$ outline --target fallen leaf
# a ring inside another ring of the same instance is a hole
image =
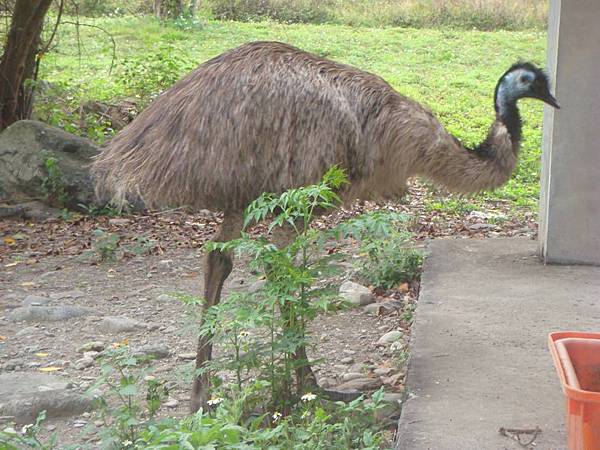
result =
[[[60,367],[51,366],[47,367],[39,368],[38,370],[42,372],[50,372],[59,371],[63,369]]]
[[[35,283],[33,282],[24,282],[20,283],[20,286],[24,287],[28,287],[35,286]]]
[[[38,352],[40,353],[35,353],[35,356],[42,357],[46,357],[50,355],[48,353]]]
[[[401,284],[400,284],[397,289],[401,292],[404,293],[408,292],[410,289],[409,283],[405,282]]]
[[[2,341],[6,340],[6,336],[0,335],[0,341]]]
[[[3,240],[5,244],[10,245],[14,245],[16,244],[16,240],[10,237],[4,237]]]
[[[15,262],[10,263],[6,264],[5,263],[5,267],[13,267],[18,265],[22,261],[17,261]]]

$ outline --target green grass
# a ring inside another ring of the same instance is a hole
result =
[[[112,53],[110,41],[104,34],[92,28],[80,28],[82,56],[78,58],[76,34],[73,26],[65,25],[61,29],[57,48],[42,61],[42,78],[70,89],[72,105],[87,99],[106,100],[138,94],[130,83],[123,83],[123,74],[132,58],[143,61],[146,55],[168,55],[178,62],[168,68],[180,76],[202,62],[228,49],[252,40],[277,40],[287,42],[317,54],[379,74],[400,92],[428,106],[436,114],[447,129],[470,146],[482,140],[494,116],[493,92],[497,79],[515,60],[522,59],[543,65],[545,56],[545,31],[494,32],[397,28],[355,28],[337,25],[287,25],[271,22],[247,23],[208,21],[202,25],[188,28],[162,25],[150,17],[125,17],[120,18],[85,19],[90,23],[102,27],[112,34],[117,44],[115,67],[109,75]],[[485,196],[489,198],[509,199],[516,206],[535,207],[538,198],[542,112],[542,103],[527,100],[520,103],[524,124],[522,153],[519,166],[513,178],[505,187]]]
[[[310,0],[208,0],[203,3],[202,13],[221,19],[244,21],[253,21],[268,18],[287,23],[333,23],[345,25],[377,27],[397,26],[423,28],[443,27],[488,30],[506,29],[513,30],[544,29],[547,21],[548,2],[543,0]]]

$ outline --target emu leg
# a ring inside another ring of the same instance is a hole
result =
[[[214,251],[207,255],[206,261],[203,312],[220,301],[223,284],[233,269],[233,259],[231,254]],[[191,413],[195,412],[201,407],[205,407],[209,393],[209,375],[207,371],[195,376],[191,396]],[[239,236],[242,226],[242,215],[226,213],[219,233],[213,240],[219,242],[231,240]],[[212,335],[207,334],[199,337],[196,360],[196,369],[203,368],[212,356]],[[204,323],[204,316],[202,316],[200,326]]]

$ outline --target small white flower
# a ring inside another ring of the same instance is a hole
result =
[[[278,412],[275,412],[272,416],[274,422],[277,422],[282,416],[282,414]]]
[[[122,444],[122,445],[127,446],[129,446],[133,444],[133,442],[129,440],[125,440],[127,441],[123,441]]]
[[[213,398],[209,400],[208,399],[207,404],[210,406],[215,406],[223,402],[223,399],[221,398]]]
[[[21,430],[22,435],[23,434],[26,434],[29,428],[30,428],[34,425],[32,424],[28,424],[24,426],[23,426]]]
[[[301,401],[308,402],[316,399],[318,397],[314,394],[309,392],[305,394],[301,397]]]

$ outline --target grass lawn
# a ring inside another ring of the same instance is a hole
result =
[[[87,23],[101,27],[113,36],[116,43],[116,60],[111,74],[112,44],[108,36],[96,28],[80,27],[80,56],[75,26],[66,24],[61,27],[56,48],[43,59],[41,78],[68,88],[73,106],[86,99],[105,100],[136,95],[149,96],[202,62],[228,49],[252,40],[279,40],[380,75],[400,92],[425,104],[436,114],[447,129],[469,146],[483,139],[494,116],[493,93],[497,79],[511,64],[520,59],[543,65],[545,57],[545,31],[518,32],[498,31],[494,32],[388,28],[355,28],[337,25],[287,25],[269,22],[247,23],[209,21],[198,24],[162,25],[150,17],[123,17],[119,18],[85,19]],[[476,197],[475,202],[485,199],[504,199],[516,206],[531,209],[536,207],[538,198],[542,115],[542,103],[527,100],[520,103],[524,123],[522,153],[519,167],[512,180],[503,189]],[[450,207],[463,207],[459,201],[449,203]],[[58,124],[68,129],[63,116]]]

